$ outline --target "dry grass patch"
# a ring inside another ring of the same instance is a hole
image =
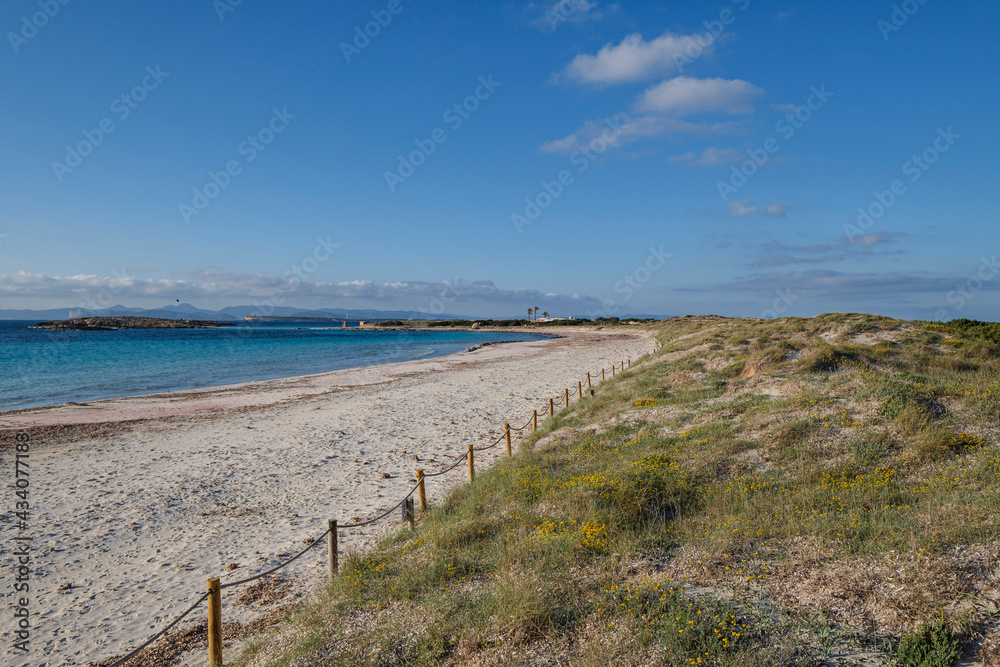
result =
[[[997,641],[1000,531],[1000,344],[969,335],[1000,335],[1000,329],[972,326],[942,333],[927,325],[852,313],[770,321],[680,317],[661,324],[661,351],[608,384],[528,438],[515,459],[500,463],[421,518],[416,534],[399,533],[370,554],[354,557],[322,603],[301,616],[304,639],[267,664],[296,665],[698,664],[740,665],[891,664],[904,652],[919,651],[922,637],[957,637],[985,657]],[[356,630],[356,650],[339,644],[345,626]],[[943,616],[953,636],[926,626]]]

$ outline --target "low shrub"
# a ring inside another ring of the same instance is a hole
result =
[[[930,624],[925,624],[915,632],[902,637],[897,652],[897,659],[902,667],[951,667],[962,655],[960,639],[941,621]]]

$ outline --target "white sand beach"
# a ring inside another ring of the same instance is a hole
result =
[[[10,633],[3,653],[18,666],[83,665],[124,652],[160,629],[201,594],[211,575],[230,582],[267,569],[324,531],[327,519],[364,519],[395,503],[411,486],[416,467],[434,471],[473,444],[487,445],[501,435],[504,421],[521,426],[550,397],[560,396],[591,371],[654,351],[655,342],[647,332],[567,331],[564,338],[498,345],[441,358],[235,386],[0,414],[0,430],[32,429],[31,465],[33,560],[32,610],[36,613],[28,659],[10,655]],[[322,545],[289,567],[299,592],[313,591],[325,573],[325,549]],[[340,551],[362,549],[396,525],[395,518],[369,529],[344,531]],[[465,483],[461,465],[454,473],[427,481],[430,502],[438,501],[450,486]],[[225,620],[250,621],[262,611],[236,607],[224,593]],[[486,465],[505,450],[501,446],[477,456],[477,467]],[[15,560],[8,550],[0,558],[0,572],[12,573]],[[12,615],[6,613],[0,626],[5,634],[14,630]],[[3,607],[11,608],[13,589],[3,586]],[[204,618],[204,606],[189,618]]]

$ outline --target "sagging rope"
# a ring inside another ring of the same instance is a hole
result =
[[[238,581],[222,584],[219,588],[224,589],[237,586],[251,582],[264,577],[277,571],[287,566],[302,556],[318,544],[324,538],[330,533],[329,529],[318,537],[299,553],[283,563],[267,571]]]
[[[281,570],[302,557],[329,535],[331,529],[327,529],[323,534],[316,538],[306,547],[294,556],[280,564],[264,572],[233,582],[221,584],[219,589],[226,589],[250,583]],[[191,606],[160,631],[152,636],[144,643],[108,667],[119,667],[134,657],[169,631],[208,598],[210,593],[206,592]],[[416,492],[421,483],[419,480],[416,485],[394,505],[379,515],[367,521],[341,525],[337,528],[356,528],[363,527],[376,523],[396,510]],[[485,451],[498,445],[510,431],[523,431],[535,420],[538,410],[522,427],[509,427],[498,439],[488,446],[472,449],[472,451]],[[423,478],[440,476],[454,469],[468,458],[468,454],[461,454],[451,466],[435,473],[424,473]],[[564,405],[565,398],[560,398],[558,402],[551,400],[551,405]],[[622,371],[626,370],[623,362]]]
[[[180,622],[184,618],[204,601],[208,598],[209,594],[207,591],[190,607],[162,630],[151,637],[143,644],[109,666],[112,667],[118,667],[134,657],[140,652],[158,639]]]

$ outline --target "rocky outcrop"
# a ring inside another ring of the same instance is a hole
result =
[[[120,317],[89,317],[43,322],[32,325],[31,328],[42,328],[55,331],[67,331],[71,330],[92,331],[128,329],[166,329],[181,328],[190,329],[195,328],[199,329],[235,326],[235,323],[204,320],[179,320],[143,317],[122,316]]]

